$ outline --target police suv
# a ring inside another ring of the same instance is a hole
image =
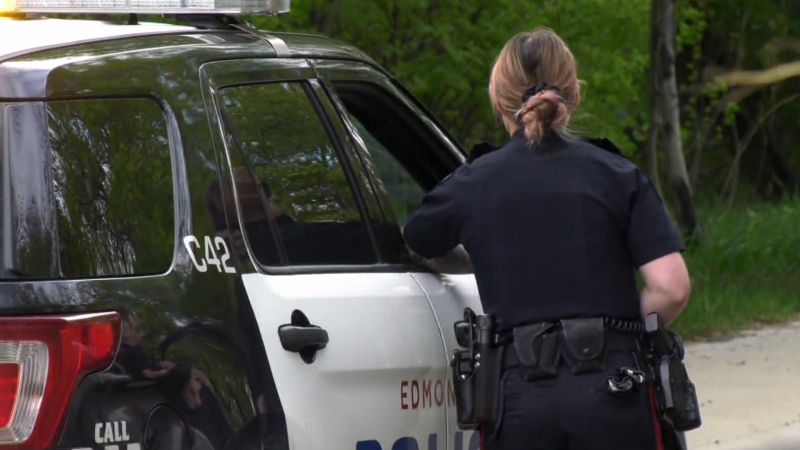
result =
[[[409,256],[399,231],[424,194],[465,160],[463,150],[401,84],[357,49],[323,37],[262,32],[237,19],[239,14],[288,12],[288,0],[0,0],[0,448],[140,450],[145,449],[384,449],[478,449],[478,434],[458,431],[448,362],[456,344],[452,326],[466,307],[481,310],[476,286],[467,266],[428,270]],[[140,14],[168,16],[173,24],[140,22]],[[84,14],[109,14],[106,19],[75,19]]]

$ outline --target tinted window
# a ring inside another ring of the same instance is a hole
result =
[[[63,277],[86,277],[160,273],[170,268],[174,247],[174,222],[172,172],[166,119],[159,105],[151,99],[105,99],[49,102],[46,107],[49,127],[52,200],[56,211],[60,271]]]
[[[446,151],[442,142],[437,139],[419,116],[403,105],[402,101],[375,84],[359,82],[335,82],[336,93],[344,105],[348,119],[353,125],[368,153],[364,162],[365,171],[370,172],[382,203],[390,209],[388,216],[395,217],[397,229],[405,224],[411,214],[420,206],[424,194],[438,182],[449,171],[447,162],[440,156]],[[452,264],[439,266],[437,270],[448,272],[471,270],[462,255],[454,255]],[[395,238],[393,232],[375,235],[382,248],[401,245]],[[391,262],[405,262],[400,259]]]
[[[45,110],[42,101],[7,105],[2,112],[6,120],[0,123],[0,158],[0,196],[2,204],[0,211],[0,257],[0,278],[10,279],[21,277],[43,279],[57,277],[59,273],[55,215],[52,206],[52,197],[50,188],[48,138]]]
[[[222,90],[222,120],[226,125],[228,143],[233,150],[231,157],[233,162],[232,175],[240,212],[249,243],[258,261],[264,265],[286,265],[372,264],[377,260],[371,240],[336,149],[312,103],[309,88],[301,83],[277,83],[234,87]]]
[[[421,204],[425,191],[420,185],[381,142],[377,140],[355,116],[349,114],[350,119],[353,123],[367,148],[377,176],[375,181],[385,190],[393,212],[399,224],[404,225],[409,217]]]

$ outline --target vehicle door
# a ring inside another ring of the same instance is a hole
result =
[[[334,110],[307,62],[300,60],[242,60],[208,63],[200,72],[206,84],[208,113],[219,134],[221,182],[229,187],[235,203],[231,233],[242,233],[241,249],[254,263],[255,270],[240,277],[256,318],[287,424],[290,446],[294,449],[360,449],[423,448],[433,434],[447,427],[444,409],[420,408],[408,413],[421,397],[421,389],[413,390],[412,380],[431,379],[442,370],[445,353],[437,323],[425,293],[411,274],[388,266],[377,252],[375,235],[386,225],[372,219],[370,213],[376,206],[373,196],[364,196],[365,179],[354,176],[348,149],[338,139],[345,134],[340,121],[328,118]]]
[[[465,160],[455,144],[427,113],[390,78],[369,66],[325,61],[313,61],[315,68],[329,90],[346,124],[361,161],[373,182],[374,192],[389,216],[400,228],[419,206],[424,195]],[[448,359],[456,347],[453,323],[463,317],[464,307],[470,307],[480,314],[482,310],[474,276],[469,263],[455,253],[436,263],[436,273],[414,264],[408,267],[412,275],[428,295],[443,335]],[[478,435],[458,432],[455,413],[455,403],[448,364],[447,373],[442,375],[448,390],[447,398],[449,449],[478,449]]]

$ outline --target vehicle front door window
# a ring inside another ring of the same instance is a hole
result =
[[[444,146],[415,114],[389,93],[377,85],[357,82],[333,82],[336,93],[344,107],[347,119],[351,124],[366,152],[364,164],[375,180],[377,194],[396,219],[398,226],[402,227],[421,204],[423,196],[452,170],[443,156],[445,151]],[[463,247],[459,247],[442,259],[423,261],[428,267],[441,272],[471,272],[472,268]]]
[[[221,90],[221,117],[226,129],[226,137],[231,148],[232,178],[244,229],[253,252],[259,263],[266,266],[289,265],[360,265],[377,263],[377,257],[364,221],[333,141],[313,105],[310,88],[299,81],[230,87]],[[229,183],[221,188],[227,193],[231,191]]]
[[[356,117],[350,114],[349,118],[356,127],[366,146],[376,169],[379,181],[385,189],[393,211],[399,224],[404,225],[410,216],[421,204],[425,191],[420,185],[387,149],[366,128]]]

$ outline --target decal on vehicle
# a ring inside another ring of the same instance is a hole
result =
[[[439,408],[445,405],[454,406],[456,402],[455,394],[452,382],[444,379],[426,379],[418,380],[405,380],[401,381],[400,392],[400,401],[401,409],[406,410],[426,409],[435,407]]]
[[[130,438],[127,427],[127,421],[117,421],[113,422],[99,422],[95,424],[95,443],[103,445],[103,450],[141,450],[140,443],[129,442]],[[76,448],[72,450],[92,450],[92,448],[86,447],[84,448]]]
[[[141,443],[128,443],[123,445],[117,444],[104,445],[103,450],[141,450]],[[88,447],[83,448],[75,448],[71,450],[95,450]]]
[[[199,272],[207,272],[210,265],[216,266],[218,272],[231,273],[236,273],[235,267],[227,265],[230,259],[230,254],[227,243],[223,238],[218,236],[213,239],[209,236],[204,236],[204,246],[201,245],[197,237],[190,235],[183,238],[183,243],[194,265]],[[204,257],[199,257],[195,253],[196,250],[200,250],[204,247]],[[221,258],[218,256],[217,251],[222,253]]]
[[[439,435],[435,433],[428,435],[427,439],[423,438],[419,440],[413,437],[402,437],[398,439],[390,446],[385,449],[398,450],[420,450],[424,449],[431,450],[437,450],[439,447]],[[480,435],[476,432],[468,432],[458,431],[454,433],[453,446],[453,450],[480,450]],[[377,440],[363,440],[357,442],[354,450],[385,450]],[[421,447],[419,443],[427,441],[427,447]]]

